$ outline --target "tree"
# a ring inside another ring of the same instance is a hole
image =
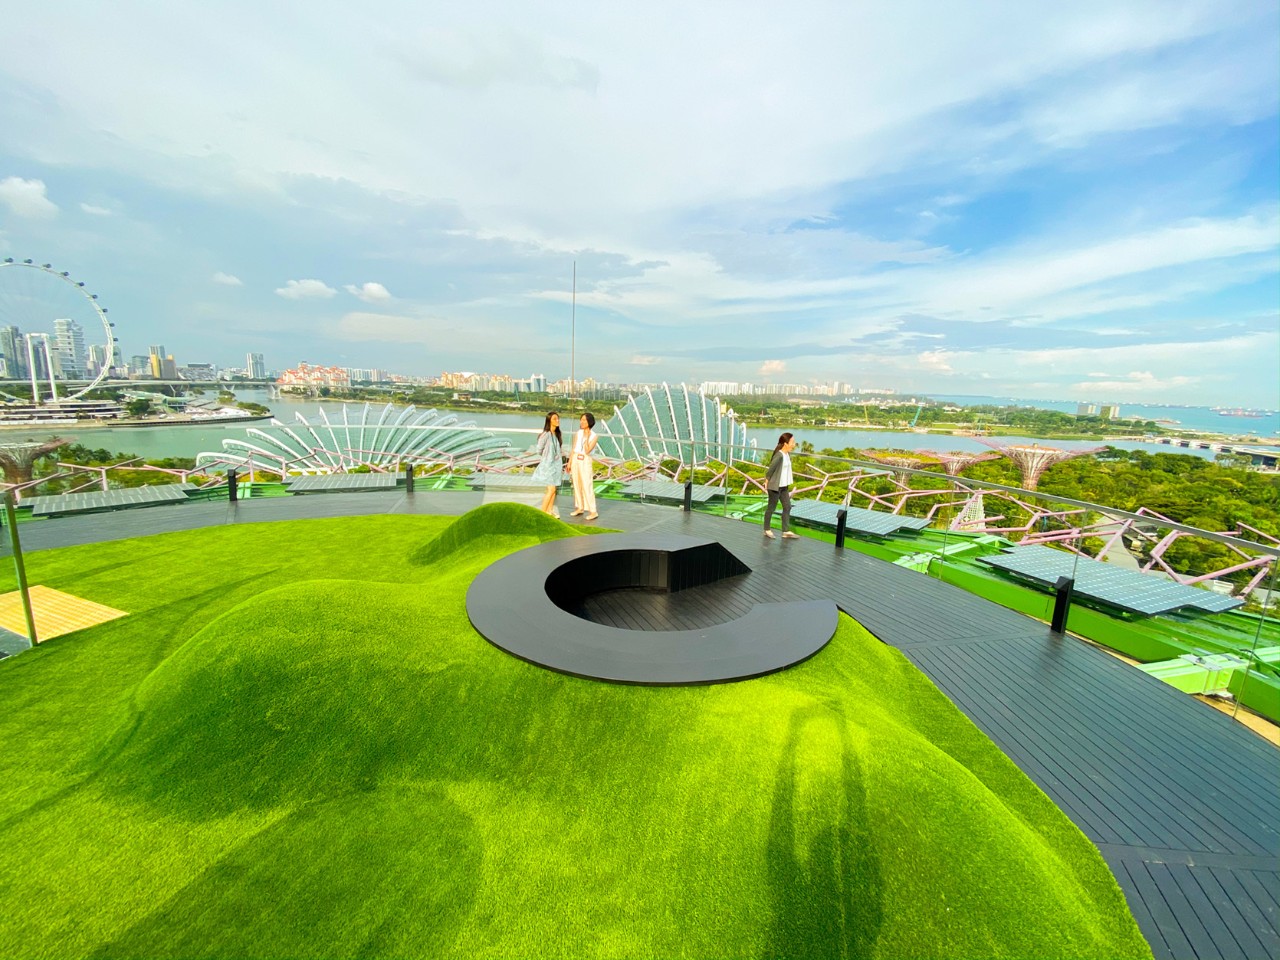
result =
[[[152,404],[149,399],[140,397],[129,401],[125,408],[128,414],[132,417],[144,417],[153,412]]]
[[[1247,469],[1252,465],[1252,459],[1249,455],[1236,452],[1229,452],[1223,451],[1215,455],[1214,462],[1219,465],[1226,468]]]

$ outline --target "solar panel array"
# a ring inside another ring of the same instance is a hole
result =
[[[838,504],[821,501],[799,500],[793,502],[791,516],[817,526],[836,528],[839,510],[847,508],[846,531],[876,536],[886,536],[904,530],[914,531],[926,528],[931,524],[927,518],[910,517],[853,507],[843,508]]]
[[[684,484],[675,481],[655,480],[636,480],[628,483],[621,488],[622,495],[659,500],[684,502]],[[691,494],[692,502],[702,503],[724,495],[724,488],[698,484],[693,484]]]
[[[184,502],[188,499],[186,491],[196,489],[190,482],[133,488],[32,497],[25,498],[21,503],[31,508],[32,514],[46,516],[142,506],[149,506],[172,502]]]
[[[1051,586],[1061,577],[1075,577],[1074,592],[1131,612],[1152,615],[1188,607],[1209,612],[1223,612],[1243,605],[1243,599],[1219,595],[1206,590],[1109,564],[1043,545],[1018,546],[1011,552],[978,558],[984,564]]]
[[[372,490],[393,489],[397,487],[398,475],[393,473],[376,473],[358,474],[350,473],[296,477],[286,481],[290,493],[320,493],[353,492]]]

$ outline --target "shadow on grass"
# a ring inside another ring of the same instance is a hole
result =
[[[816,944],[841,945],[843,957],[873,956],[884,920],[881,870],[874,844],[875,831],[868,818],[862,767],[842,714],[828,706],[816,705],[793,712],[780,760],[767,845],[774,918],[765,953],[767,957],[793,957]]]
[[[474,903],[484,854],[475,824],[440,790],[391,789],[340,796],[322,803],[308,804],[229,850],[195,879],[91,956],[102,958],[276,956],[431,956],[447,952]]]

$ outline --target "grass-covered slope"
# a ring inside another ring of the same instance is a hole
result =
[[[1089,841],[906,661],[846,618],[828,648],[800,666],[766,679],[702,688],[627,688],[561,676],[506,656],[473,633],[464,611],[464,590],[481,568],[514,549],[570,531],[519,506],[493,505],[462,518],[367,517],[216,528],[30,555],[30,578],[133,614],[0,663],[0,957],[325,956],[525,957],[1150,956],[1112,878]]]

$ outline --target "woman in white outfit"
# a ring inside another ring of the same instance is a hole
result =
[[[573,451],[570,457],[570,468],[573,487],[575,508],[571,516],[586,514],[584,520],[594,520],[598,517],[596,506],[593,482],[593,465],[592,452],[597,444],[597,437],[593,430],[595,419],[592,413],[586,412],[580,419],[580,428],[576,434]]]
[[[774,511],[780,500],[782,505],[782,536],[789,539],[798,537],[790,528],[790,513],[791,505],[790,488],[794,480],[790,456],[796,445],[796,440],[789,431],[781,435],[767,468],[766,475],[766,487],[768,494],[768,501],[764,518],[764,536],[771,539],[775,536],[771,528]]]

